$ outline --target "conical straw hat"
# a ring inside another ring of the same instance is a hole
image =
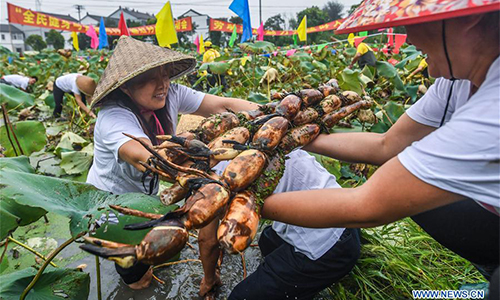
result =
[[[122,36],[119,40],[106,68],[94,92],[91,107],[93,108],[108,94],[130,79],[156,67],[171,63],[171,74],[170,79],[173,80],[193,70],[196,65],[195,58],[169,49],[142,42],[127,36]]]
[[[500,7],[500,0],[463,1],[443,0],[428,0],[424,1],[418,0],[364,0],[343,22],[335,32],[335,34],[343,34],[398,26],[402,26],[416,24],[453,18],[494,11],[498,11]]]
[[[78,76],[76,80],[76,84],[79,90],[85,94],[85,95],[91,97],[94,93],[96,88],[96,84],[94,80],[90,77],[82,75],[83,76]]]

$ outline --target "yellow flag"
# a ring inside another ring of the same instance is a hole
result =
[[[306,41],[307,39],[307,16],[305,15],[302,20],[298,28],[297,29],[297,34],[299,38],[300,41]]]
[[[199,49],[199,53],[202,54],[205,52],[205,49],[203,37],[204,36],[200,35],[199,46],[200,44]]]
[[[243,66],[245,66],[246,63],[249,59],[249,57],[247,56],[243,57],[242,57],[240,61],[240,64]]]
[[[73,31],[71,35],[72,37],[72,42],[73,46],[77,52],[78,50],[79,52],[79,45],[77,32]]]
[[[348,37],[348,42],[351,46],[352,48],[354,45],[354,43],[355,37],[353,33],[350,33]]]
[[[178,43],[178,40],[175,28],[174,21],[172,14],[171,6],[170,2],[167,2],[156,16],[157,20],[156,27],[156,35],[158,42],[159,46],[164,47],[168,47],[172,44]]]

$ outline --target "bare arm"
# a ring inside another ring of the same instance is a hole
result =
[[[377,165],[381,165],[388,161],[414,142],[419,140],[436,129],[433,127],[421,124],[413,120],[405,113],[398,120],[385,134],[371,133],[346,133],[324,134],[320,135],[311,143],[303,148],[304,150],[335,158],[344,161],[366,163]]]
[[[291,224],[307,227],[372,227],[389,223],[407,216],[410,216],[457,201],[465,199],[463,196],[446,191],[426,183],[413,175],[395,157],[385,164],[361,187],[348,189],[330,189],[303,191],[275,194],[265,200],[262,212],[263,217]]]
[[[140,143],[134,140],[130,140],[122,145],[119,149],[118,152],[119,157],[124,161],[132,165],[138,170],[142,172],[145,171],[145,168],[139,164],[139,161],[146,162],[151,155]],[[152,146],[151,141],[146,138],[139,138],[148,144]]]
[[[79,95],[75,93],[75,99],[79,107],[88,115],[94,118],[96,118],[95,114],[83,103],[81,95]]]
[[[255,103],[241,99],[221,97],[209,94],[206,94],[199,108],[194,114],[206,117],[216,113],[225,112],[227,108],[236,112],[240,111],[257,109],[260,106]]]
[[[361,55],[358,51],[353,58],[349,66],[347,67],[352,68],[353,66],[359,59],[362,55],[362,53]]]

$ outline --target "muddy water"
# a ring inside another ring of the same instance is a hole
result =
[[[200,282],[203,277],[203,271],[201,263],[197,262],[190,262],[178,264],[155,270],[154,274],[166,284],[162,284],[154,280],[149,288],[138,291],[133,290],[123,283],[115,270],[113,262],[101,259],[101,277],[102,293],[103,299],[114,300],[133,300],[177,299],[202,299],[197,295]],[[221,278],[223,282],[223,286],[219,289],[217,299],[226,299],[229,295],[233,287],[243,279],[243,270],[241,257],[238,255],[225,254],[223,260],[221,271]],[[89,299],[97,299],[97,291],[95,265],[95,258],[92,256],[88,256],[82,259],[73,262],[66,267],[75,267],[81,264],[86,264],[85,272],[89,273],[91,277],[91,283]],[[262,259],[258,247],[249,247],[244,253],[246,265],[247,273],[250,274],[258,267]],[[186,259],[198,259],[198,246],[195,238],[190,237],[189,243],[193,245],[194,249],[186,246],[181,253],[181,260]],[[80,250],[76,247],[70,247],[61,254],[67,256],[78,254]]]

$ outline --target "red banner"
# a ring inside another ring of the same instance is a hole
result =
[[[238,33],[242,34],[242,25],[239,25],[220,20],[214,19],[210,19],[209,31],[218,31],[231,33],[236,25]],[[334,30],[338,28],[342,23],[343,19],[339,19],[328,23],[317,26],[307,28],[307,33],[319,32],[326,31]],[[264,36],[288,36],[293,35],[297,32],[294,30],[264,30]],[[253,28],[252,31],[254,35],[257,35],[257,29]]]
[[[84,33],[88,30],[89,26],[69,21],[27,9],[8,3],[7,2],[8,10],[8,18],[9,22],[23,25],[48,28],[66,31],[74,31]],[[132,36],[145,35],[155,35],[155,25],[144,25],[146,26],[134,27],[129,28],[130,33]],[[190,16],[186,18],[180,19],[175,21],[175,27],[177,32],[192,31],[192,21]],[[107,35],[120,35],[120,30],[117,28],[106,28]],[[94,26],[96,31],[98,32],[98,26]]]

